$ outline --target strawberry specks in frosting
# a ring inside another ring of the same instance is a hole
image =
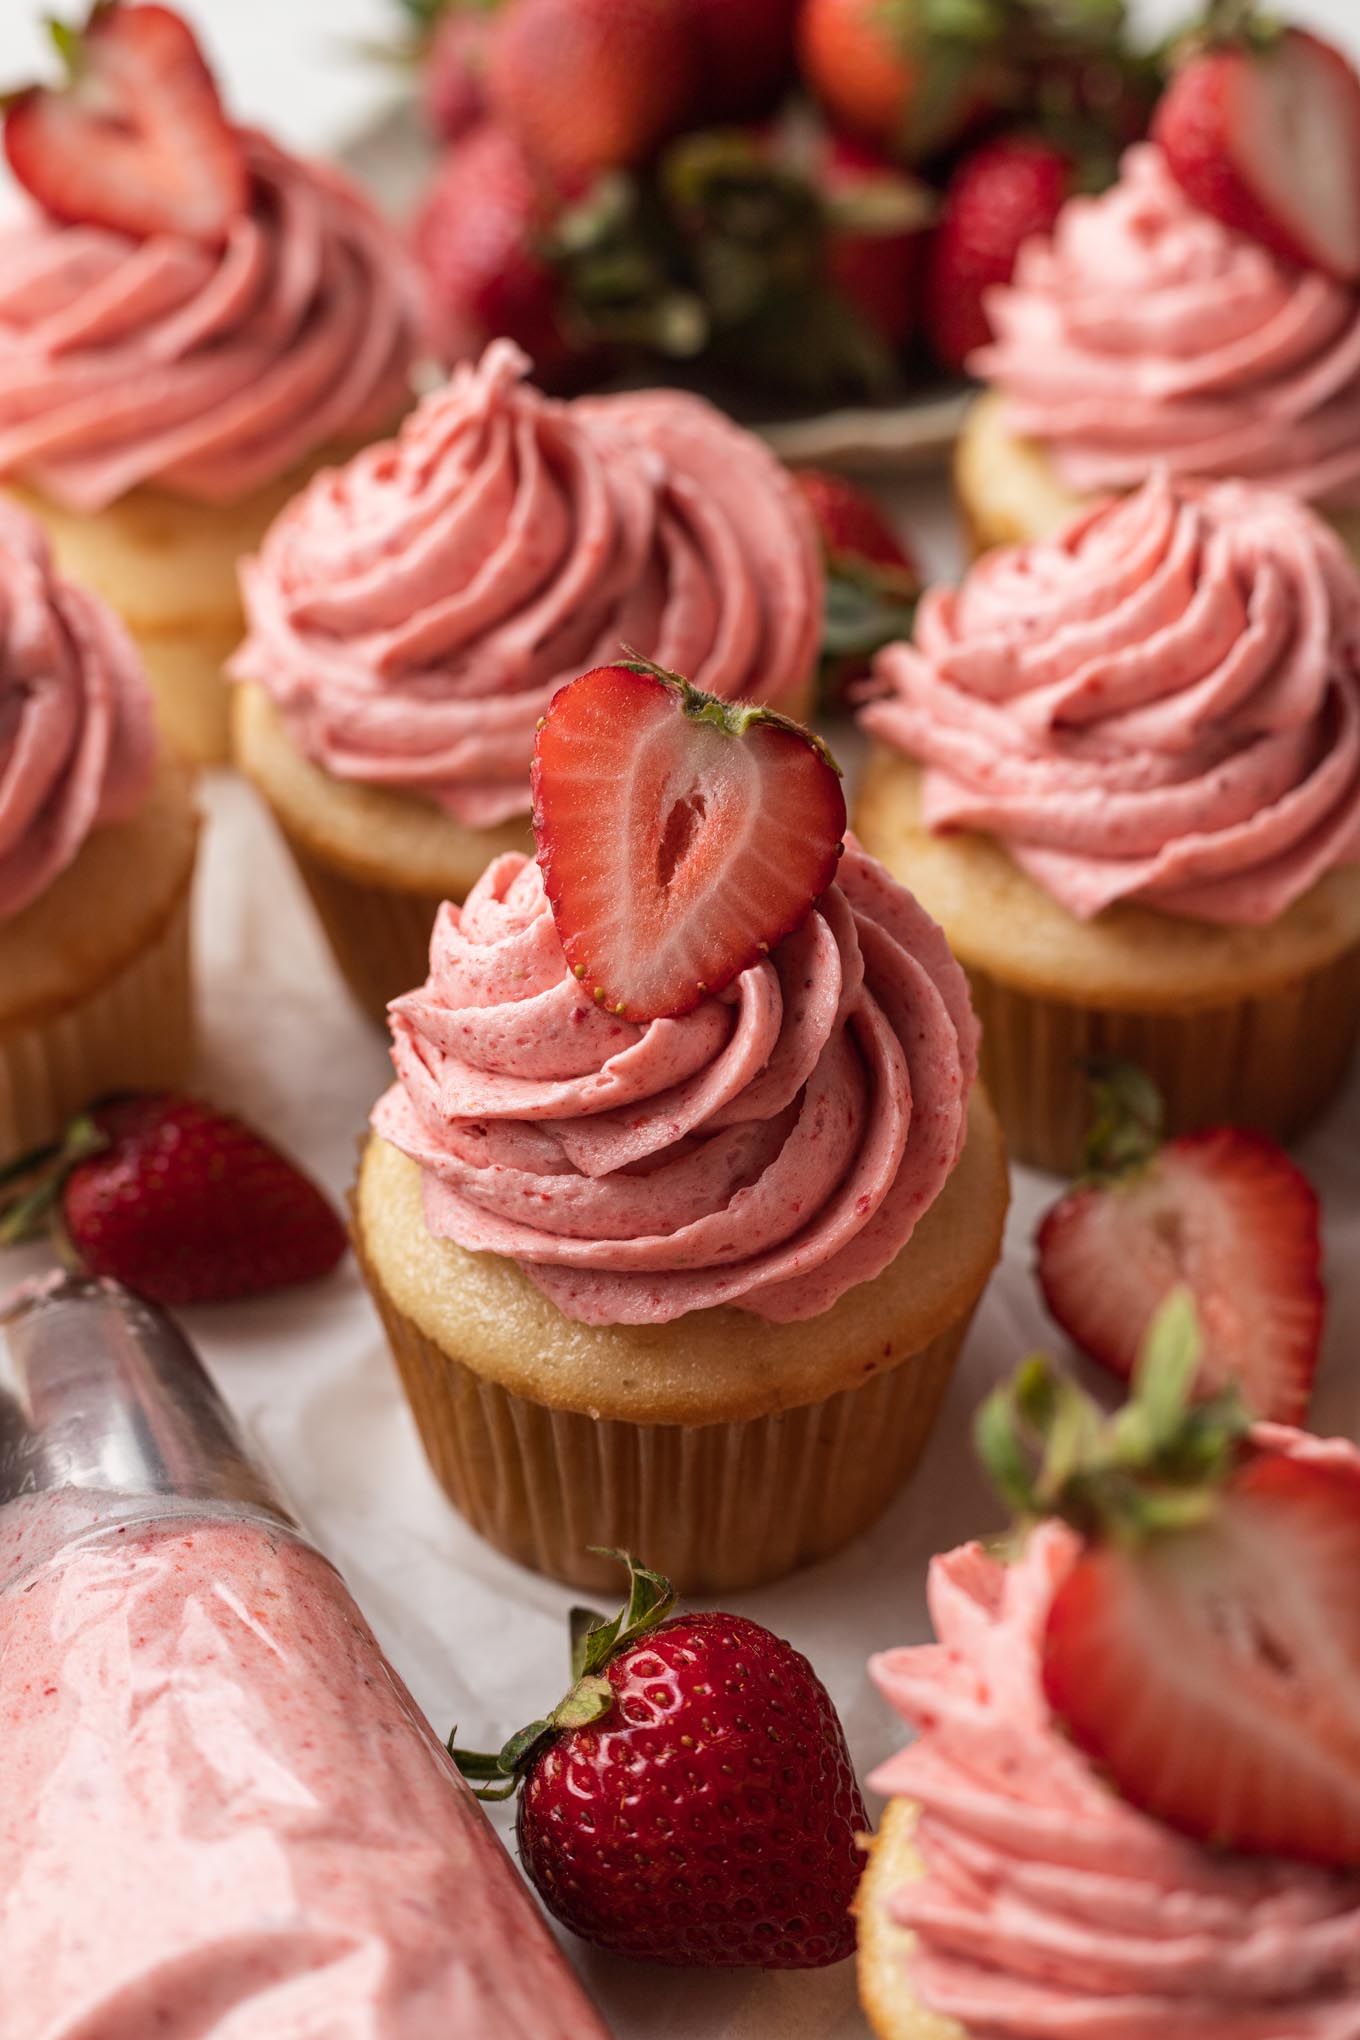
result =
[[[513,1258],[567,1316],[589,1324],[667,1322],[689,1311],[728,1303],[782,1322],[817,1315],[896,1256],[952,1171],[963,1146],[977,1035],[964,977],[939,930],[908,894],[850,843],[835,884],[803,925],[723,993],[679,1018],[626,1024],[604,1015],[566,967],[537,866],[514,854],[495,861],[461,909],[446,904],[435,925],[428,983],[391,1007],[397,1081],[374,1112],[375,1129],[424,1170],[426,1220],[434,1236]]]
[[[891,1918],[914,1932],[909,1988],[933,2013],[959,2021],[974,2040],[1358,2040],[1360,2024],[1360,1879],[1269,1858],[1232,1857],[1188,1841],[1120,1799],[1055,1724],[1041,1689],[1041,1641],[1051,1602],[1081,1548],[1074,1531],[1051,1521],[1031,1532],[1022,1557],[1011,1565],[974,1543],[932,1561],[928,1598],[938,1642],[881,1654],[871,1665],[876,1685],[918,1737],[873,1774],[873,1789],[916,1802],[925,1876],[891,1895]],[[1262,1440],[1321,1463],[1358,1457],[1350,1444],[1263,1426]]]
[[[1100,197],[1069,200],[1051,237],[1033,240],[1022,250],[1013,283],[988,294],[987,311],[997,338],[969,361],[974,372],[1004,392],[1012,430],[1045,443],[1066,483],[1082,494],[1134,485],[1160,460],[1181,473],[1256,478],[1316,502],[1360,504],[1360,294],[1316,271],[1295,269],[1249,238],[1197,209],[1179,187],[1156,145],[1142,144],[1126,153],[1119,182]]]
[[[253,131],[242,132],[254,194],[250,211],[232,222],[221,250],[165,233],[141,241],[98,227],[61,224],[34,212],[5,227],[0,244],[0,473],[22,476],[67,508],[95,512],[146,482],[205,503],[233,502],[272,481],[338,437],[362,437],[389,424],[404,402],[419,341],[418,289],[398,245],[358,190],[337,172],[293,158]]]
[[[1020,867],[1074,914],[1087,919],[1121,898],[1221,923],[1270,922],[1333,867],[1360,859],[1360,574],[1332,530],[1294,498],[1236,483],[1198,485],[1156,476],[1134,495],[1082,515],[1058,539],[995,552],[976,564],[959,590],[935,589],[920,604],[914,642],[882,654],[877,673],[891,691],[863,713],[870,731],[925,764],[925,821],[935,830],[976,829],[997,835]]]
[[[469,827],[486,828],[527,810],[534,731],[560,686],[629,647],[727,700],[747,696],[796,713],[816,664],[822,624],[822,572],[812,520],[790,476],[761,444],[699,398],[667,390],[567,402],[549,401],[523,380],[530,364],[510,342],[500,341],[417,408],[395,442],[367,450],[341,471],[319,476],[280,517],[242,577],[251,634],[235,671],[270,691],[300,749],[335,776],[425,793]]]
[[[151,787],[156,749],[151,703],[138,657],[120,622],[93,595],[55,576],[46,538],[30,518],[12,505],[0,503],[0,922],[36,900],[74,859],[93,828],[128,819]]]

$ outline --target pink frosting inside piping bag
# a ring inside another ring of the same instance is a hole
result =
[[[0,503],[0,924],[39,896],[76,857],[92,829],[129,818],[148,792],[154,771],[156,748],[151,702],[137,654],[123,626],[100,601],[55,575],[46,538],[34,522],[12,504]]]
[[[567,1316],[591,1324],[668,1322],[688,1311],[729,1304],[781,1322],[815,1316],[891,1262],[940,1192],[963,1147],[978,1035],[964,978],[939,929],[908,894],[851,842],[834,885],[802,926],[727,990],[684,1017],[635,1026],[601,1010],[568,970],[536,865],[514,854],[494,862],[461,909],[446,904],[435,926],[428,983],[391,1007],[397,1082],[375,1108],[373,1127],[422,1166],[426,1221],[434,1237],[513,1258]]]
[[[795,710],[816,664],[822,621],[822,565],[810,516],[790,477],[763,445],[697,397],[663,390],[563,403],[546,399],[524,381],[528,360],[503,340],[421,404],[394,442],[368,449],[341,471],[319,476],[278,519],[242,580],[251,634],[234,670],[271,691],[299,748],[335,776],[425,793],[470,827],[488,827],[529,808],[528,773],[535,727],[560,685],[631,647],[725,699],[746,696]]]
[[[1319,273],[1292,269],[1256,243],[1196,209],[1171,175],[1158,148],[1144,143],[1126,153],[1119,182],[1100,197],[1069,200],[1050,238],[1037,238],[1022,250],[1012,285],[990,293],[987,307],[996,337],[968,365],[1005,394],[1010,427],[1047,445],[1065,482],[1083,494],[1135,485],[1160,461],[1182,473],[1256,478],[1311,500],[1342,505],[1360,504],[1360,295]]]
[[[1132,495],[1083,514],[1056,540],[996,551],[974,566],[960,589],[933,589],[919,608],[914,642],[884,652],[876,670],[890,692],[862,714],[873,734],[925,763],[925,819],[933,830],[982,829],[1000,838],[1016,862],[1073,914],[1087,919],[1121,898],[1226,924],[1272,921],[1331,868],[1360,859],[1360,574],[1334,532],[1295,498],[1239,484],[1172,483],[1163,473]]]
[[[919,1736],[872,1776],[873,1789],[918,1803],[925,1877],[892,1894],[890,1916],[918,1936],[909,1959],[911,1990],[936,2012],[960,2020],[972,2040],[1356,2040],[1360,2033],[1360,1876],[1337,1876],[1296,1864],[1218,1854],[1175,1834],[1118,1798],[1056,1726],[1041,1690],[1040,1643],[1052,1596],[1074,1561],[1078,1540],[1064,1525],[1047,1523],[1031,1534],[1022,1557],[1010,1566],[975,1543],[933,1560],[928,1581],[936,1644],[885,1652],[870,1663],[876,1685]],[[1354,1446],[1263,1426],[1262,1441],[1304,1457],[1357,1460]]]
[[[389,424],[403,402],[419,340],[418,292],[397,239],[348,180],[326,167],[301,162],[252,131],[244,132],[255,199],[218,252],[165,234],[142,240],[28,214],[0,232],[0,474],[19,475],[68,508],[96,512],[145,482],[209,504],[235,501],[281,475],[338,436],[362,437]]]

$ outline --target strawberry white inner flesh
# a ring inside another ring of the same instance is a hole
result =
[[[1360,87],[1342,64],[1324,54],[1305,36],[1289,35],[1271,50],[1267,61],[1247,61],[1240,68],[1233,119],[1238,170],[1260,202],[1320,264],[1335,275],[1360,280]]]

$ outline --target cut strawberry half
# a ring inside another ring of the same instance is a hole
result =
[[[1139,1073],[1114,1069],[1103,1080],[1104,1113],[1088,1154],[1088,1175],[1047,1213],[1037,1235],[1037,1273],[1049,1311],[1067,1334],[1091,1359],[1128,1380],[1156,1311],[1176,1285],[1189,1285],[1205,1335],[1199,1393],[1236,1381],[1256,1415],[1273,1421],[1299,1423],[1307,1411],[1319,1358],[1325,1315],[1318,1197],[1307,1179],[1277,1144],[1256,1133],[1227,1127],[1158,1144],[1159,1101]]]
[[[1067,1570],[1059,1572],[1041,1634],[1040,1669],[1047,1704],[1079,1748],[1132,1806],[1201,1843],[1338,1869],[1360,1865],[1360,1455],[1286,1433],[1257,1436],[1234,1388],[1195,1404],[1189,1394],[1198,1360],[1198,1329],[1188,1292],[1178,1291],[1159,1314],[1140,1359],[1134,1398],[1109,1421],[1074,1385],[1036,1358],[983,1406],[976,1431],[980,1454],[1023,1519],[1059,1517],[1081,1540]]]
[[[722,988],[801,923],[834,876],[847,820],[839,770],[822,742],[795,722],[761,705],[723,701],[642,662],[598,667],[559,692],[537,734],[532,781],[538,859],[568,964],[601,1004],[635,1022],[682,1014]]]
[[[1345,282],[1360,281],[1360,76],[1341,50],[1305,30],[1291,27],[1251,47],[1239,43],[1195,55],[1177,71],[1155,114],[1152,131],[1176,179],[1198,207],[1258,241],[1288,262],[1320,269]]]
[[[10,101],[3,141],[13,173],[44,210],[56,219],[106,227],[139,238],[169,232],[215,245],[249,205],[249,178],[242,136],[226,120],[213,78],[189,26],[175,13],[160,5],[123,5],[97,4],[83,31],[52,23],[52,35],[68,72],[62,87],[32,86]]]

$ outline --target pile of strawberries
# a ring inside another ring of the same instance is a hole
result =
[[[446,148],[416,223],[436,327],[451,360],[506,332],[533,356],[539,381],[579,387],[623,360],[696,358],[726,378],[798,398],[887,393],[934,362],[955,371],[986,333],[982,291],[1009,275],[1020,240],[1049,226],[1068,193],[1112,177],[1120,149],[1145,131],[1158,84],[1158,66],[1129,47],[1120,0],[982,0],[962,9],[949,0],[403,0],[416,19],[428,120]]]

